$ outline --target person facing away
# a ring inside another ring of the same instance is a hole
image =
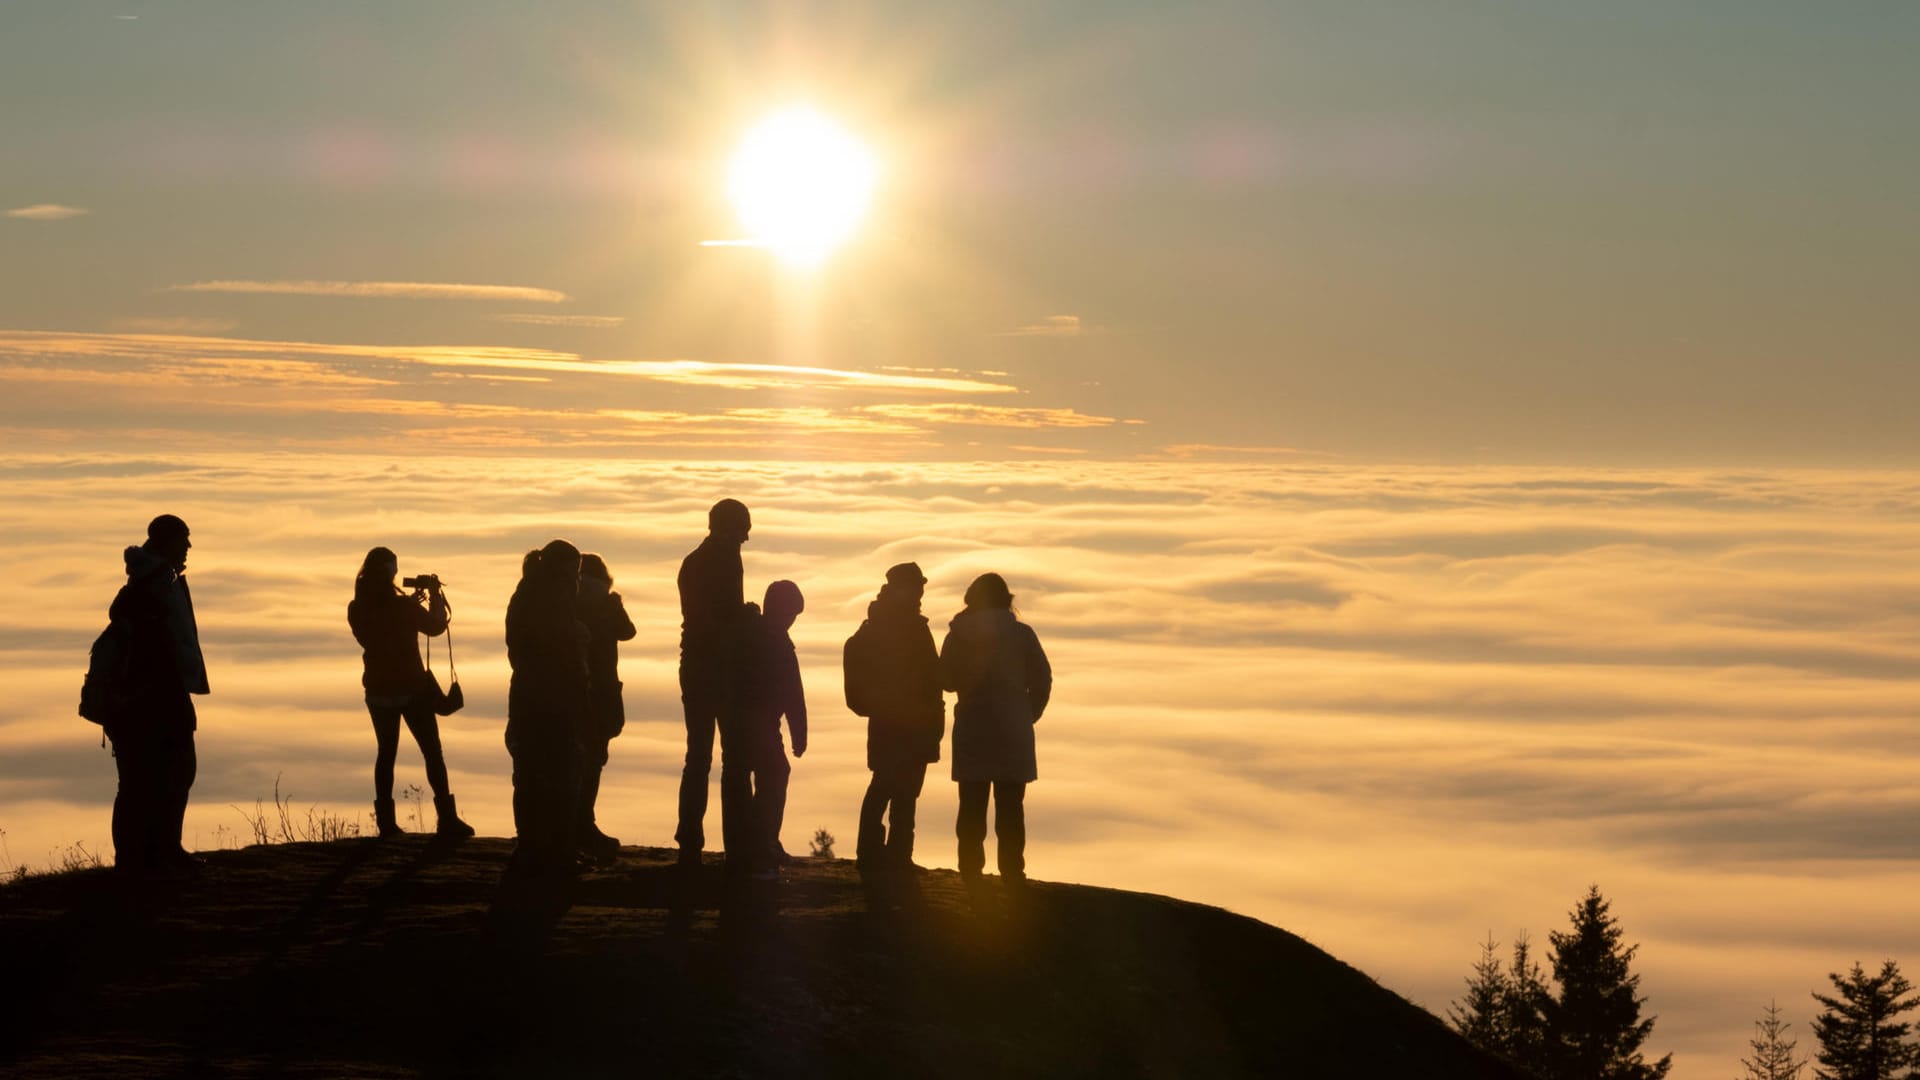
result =
[[[400,835],[393,796],[394,772],[402,721],[420,749],[435,805],[438,835],[459,839],[473,836],[473,829],[458,817],[443,754],[428,672],[421,660],[417,636],[437,637],[448,630],[450,610],[438,584],[406,594],[397,586],[398,558],[389,548],[376,546],[367,552],[355,581],[353,596],[346,613],[353,636],[363,649],[363,687],[376,738],[374,814],[380,838]]]
[[[596,822],[595,805],[610,741],[624,730],[623,687],[618,675],[618,645],[636,637],[636,629],[626,611],[620,594],[612,590],[612,576],[600,554],[582,554],[579,589],[575,602],[575,618],[588,629],[587,662],[590,691],[586,732],[581,746],[580,779],[577,801],[576,841],[580,849],[602,860],[617,854],[619,841],[600,830]]]
[[[124,692],[128,704],[104,726],[111,743],[118,779],[111,824],[117,870],[136,874],[193,874],[202,864],[181,845],[184,814],[197,770],[195,742],[197,715],[192,696],[210,693],[191,595],[184,575],[191,532],[181,518],[165,513],[150,521],[145,542],[123,551],[127,580],[110,604],[109,617],[127,631],[129,656]]]
[[[808,744],[807,714],[799,662],[789,631],[805,604],[797,584],[783,579],[772,583],[765,592],[763,609],[753,627],[750,659],[751,675],[744,735],[746,743],[737,754],[723,753],[722,773],[723,805],[723,830],[730,830],[729,807],[741,801],[726,799],[728,784],[743,785],[751,775],[749,833],[727,838],[729,867],[742,845],[759,876],[768,877],[790,859],[779,841],[791,771],[779,727],[783,715],[788,723],[795,757],[803,757]]]
[[[576,619],[575,606],[581,561],[578,549],[562,538],[524,556],[521,578],[506,610],[506,641],[511,672],[505,742],[512,760],[513,807],[517,840],[508,873],[532,877],[569,875],[575,870],[575,798],[579,775],[579,746],[586,734],[590,709],[587,658],[588,629]]]
[[[917,800],[922,792],[927,766],[938,760],[945,729],[945,708],[939,662],[928,621],[921,611],[926,579],[916,563],[904,562],[889,569],[876,599],[869,604],[867,618],[845,645],[842,657],[846,700],[850,710],[867,718],[867,764],[873,775],[861,807],[855,862],[862,871],[911,868]]]
[[[707,808],[715,731],[733,719],[741,700],[744,611],[743,568],[739,549],[748,539],[752,523],[747,507],[734,499],[722,499],[709,510],[709,535],[682,561],[677,580],[682,618],[679,676],[688,743],[680,786],[676,837],[681,865],[697,865],[704,842],[704,817]]]
[[[1034,728],[1048,704],[1052,683],[1051,667],[1033,630],[1017,619],[1008,587],[1001,575],[990,573],[977,577],[964,594],[965,609],[953,618],[940,655],[943,686],[956,692],[951,773],[960,790],[957,824],[959,870],[965,876],[978,878],[985,865],[986,812],[990,792],[994,804],[999,870],[1008,883],[1024,881],[1024,797],[1026,785],[1037,779]]]

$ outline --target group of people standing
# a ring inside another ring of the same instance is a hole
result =
[[[893,567],[843,653],[847,707],[867,719],[867,764],[873,775],[861,805],[856,858],[866,874],[912,869],[916,803],[946,735],[945,690],[956,693],[951,772],[959,787],[959,866],[965,876],[984,871],[988,803],[993,802],[999,871],[1011,882],[1024,881],[1024,791],[1037,776],[1034,729],[1049,700],[1052,672],[1035,633],[1015,616],[1010,589],[997,573],[975,578],[939,650],[921,606],[927,579],[911,561]],[[721,832],[729,880],[772,877],[788,858],[779,841],[791,768],[780,728],[784,719],[796,758],[808,749],[807,708],[791,628],[805,606],[797,584],[775,580],[757,605],[746,600],[741,550],[752,530],[748,507],[726,498],[709,510],[707,538],[683,560],[678,577],[682,624],[679,677],[687,739],[675,836],[683,866],[700,861],[716,737],[720,748]],[[505,618],[510,672],[505,742],[511,758],[516,845],[509,874],[534,879],[570,876],[584,862],[611,860],[620,844],[597,826],[595,807],[609,748],[625,723],[617,648],[637,634],[603,558],[559,538],[527,554]],[[121,779],[113,817],[117,864],[130,870],[191,871],[199,864],[180,844],[181,822],[193,776],[194,695],[209,692],[185,572],[188,529],[178,517],[163,515],[150,524],[147,544],[127,549],[128,580],[110,612],[132,641],[121,707],[105,723]],[[474,833],[459,817],[440,742],[437,717],[457,708],[420,658],[419,638],[447,634],[452,610],[435,577],[400,580],[397,555],[377,546],[362,559],[347,623],[363,650],[363,683],[376,741],[374,817],[380,837],[398,834],[392,772],[403,723],[422,751],[441,835],[460,840]]]

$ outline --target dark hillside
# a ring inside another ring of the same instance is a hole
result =
[[[107,870],[37,878],[0,888],[0,950],[11,1004],[0,1019],[0,1071],[16,1077],[289,1076],[1063,1076],[1511,1077],[1424,1012],[1295,936],[1245,917],[1157,896],[1043,883],[1010,898],[995,877],[971,894],[953,872],[927,872],[907,891],[867,892],[850,863],[804,860],[754,902],[722,910],[717,866],[684,885],[662,850],[626,848],[618,866],[581,879],[562,902],[501,890],[508,841],[478,840],[450,849],[412,838],[261,847],[212,854],[206,876],[188,885],[130,896]]]

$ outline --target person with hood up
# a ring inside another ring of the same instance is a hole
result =
[[[579,777],[580,746],[588,731],[589,693],[587,658],[588,630],[574,615],[581,561],[577,547],[558,538],[524,557],[520,581],[506,609],[506,641],[511,671],[505,741],[513,763],[513,806],[517,840],[508,873],[530,877],[570,875],[576,870],[576,793]]]
[[[855,865],[863,872],[912,868],[916,809],[928,765],[938,761],[945,730],[945,710],[938,654],[921,604],[927,580],[915,562],[891,566],[865,620],[845,645],[842,657],[846,700],[850,710],[867,718],[867,764],[873,775],[860,809]]]
[[[745,848],[749,866],[762,877],[771,876],[789,857],[779,842],[791,770],[779,726],[784,715],[791,733],[795,758],[804,756],[808,743],[807,712],[798,658],[789,630],[804,607],[804,599],[796,583],[782,579],[769,585],[752,637],[751,673],[741,753],[727,754],[724,749],[728,734],[723,727],[722,806],[729,869],[734,868],[735,853]],[[751,816],[740,833],[728,818],[729,806],[742,800],[725,796],[730,784],[745,784],[747,775],[734,763],[741,758],[751,773]]]
[[[1052,685],[1051,667],[1033,630],[1017,619],[1011,592],[1001,575],[987,572],[974,580],[964,595],[965,608],[952,621],[940,655],[943,685],[956,693],[951,772],[960,789],[957,823],[959,869],[964,878],[978,878],[985,865],[986,810],[990,793],[994,804],[999,870],[1008,883],[1024,882],[1024,797],[1026,785],[1038,779],[1034,728],[1048,704]]]
[[[193,874],[203,865],[182,846],[183,818],[197,770],[195,739],[198,716],[191,696],[210,693],[191,595],[184,574],[191,533],[182,518],[164,513],[150,522],[145,543],[124,549],[127,580],[110,605],[109,620],[124,627],[128,641],[124,696],[128,704],[104,726],[111,744],[118,778],[111,823],[116,868],[127,873]]]
[[[418,635],[434,637],[448,632],[450,608],[438,584],[410,595],[395,585],[398,572],[397,555],[387,547],[374,547],[364,556],[347,614],[350,629],[363,650],[363,686],[376,737],[374,818],[380,838],[400,835],[393,796],[394,770],[403,720],[420,749],[437,816],[437,834],[452,839],[472,837],[474,829],[458,817],[444,758],[428,673],[420,658]]]
[[[610,859],[619,851],[619,840],[604,833],[596,824],[595,805],[611,739],[618,736],[624,728],[622,685],[618,675],[618,643],[635,638],[636,629],[624,607],[621,595],[612,590],[612,577],[601,555],[588,553],[581,556],[579,592],[575,602],[575,616],[588,630],[587,660],[590,688],[588,729],[582,747],[576,838],[581,849],[597,859]]]

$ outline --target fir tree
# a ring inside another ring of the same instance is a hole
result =
[[[1907,1040],[1910,1023],[1893,1021],[1896,1016],[1920,1005],[1920,998],[1912,997],[1913,985],[1900,973],[1894,960],[1888,959],[1877,976],[1868,977],[1857,961],[1846,977],[1830,973],[1829,978],[1840,993],[1839,999],[1816,993],[1812,996],[1826,1008],[1811,1024],[1820,1044],[1816,1074],[1821,1080],[1901,1080],[1920,1076],[1920,1048]]]
[[[1490,931],[1483,945],[1481,957],[1466,980],[1467,991],[1464,997],[1449,1007],[1449,1020],[1458,1032],[1473,1045],[1494,1054],[1505,1055],[1507,1051],[1504,1009],[1507,986],[1506,977],[1497,955],[1498,945]]]
[[[1644,999],[1636,995],[1640,976],[1628,972],[1637,947],[1622,945],[1623,934],[1596,886],[1592,886],[1584,899],[1571,911],[1572,927],[1567,933],[1550,932],[1551,966],[1561,992],[1546,1008],[1549,1068],[1542,1071],[1558,1080],[1660,1080],[1672,1066],[1670,1054],[1649,1065],[1639,1051],[1653,1028],[1654,1018],[1639,1019]]]
[[[1796,1040],[1784,1038],[1784,1032],[1790,1025],[1780,1019],[1780,1010],[1775,1002],[1770,1001],[1763,1019],[1755,1021],[1756,1033],[1750,1041],[1752,1057],[1740,1059],[1747,1070],[1741,1080],[1797,1080],[1806,1063],[1806,1058],[1795,1058]]]
[[[1552,996],[1545,975],[1537,962],[1531,958],[1529,936],[1523,930],[1516,939],[1506,981],[1506,992],[1501,1005],[1506,1042],[1506,1055],[1513,1063],[1534,1074],[1546,1075],[1551,1065],[1548,1055],[1547,1011],[1552,1005]]]

